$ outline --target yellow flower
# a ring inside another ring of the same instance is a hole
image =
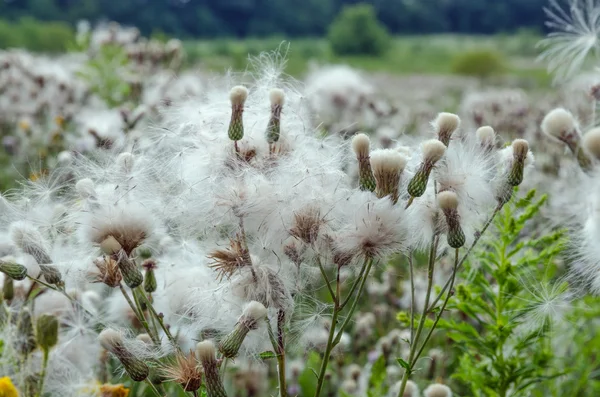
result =
[[[18,392],[16,388],[9,377],[4,377],[0,378],[0,397],[17,397],[19,396]]]
[[[20,129],[24,131],[28,131],[30,128],[30,123],[26,120],[20,120],[18,124]]]
[[[100,386],[101,397],[128,397],[129,393],[129,389],[125,388],[123,384],[113,385],[109,384],[105,384]]]

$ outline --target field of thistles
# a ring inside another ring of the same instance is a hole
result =
[[[300,81],[286,75],[286,56],[279,50],[250,57],[245,72],[214,73],[185,67],[185,52],[180,41],[159,42],[114,24],[91,29],[83,24],[72,52],[52,57],[15,50],[0,52],[0,128],[4,168],[0,204],[0,396],[98,396],[316,397],[599,396],[600,286],[600,128],[596,117],[600,92],[597,70],[587,70],[588,56],[598,49],[600,4],[573,0],[570,9],[553,2],[546,12],[553,32],[541,45],[542,57],[557,78],[552,89],[449,76],[394,76],[366,73],[345,65],[316,66]]]

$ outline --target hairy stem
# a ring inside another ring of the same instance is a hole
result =
[[[152,304],[147,297],[141,286],[137,287],[139,294],[145,302],[148,309],[151,314],[156,320],[169,340],[172,344],[178,351],[178,352],[182,353],[181,349],[178,344],[176,340],[164,323],[163,316],[158,314]]]

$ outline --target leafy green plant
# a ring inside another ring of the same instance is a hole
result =
[[[492,237],[482,241],[472,258],[465,263],[462,282],[456,288],[455,296],[449,303],[448,310],[460,313],[440,320],[438,326],[448,331],[447,336],[452,339],[461,352],[453,377],[465,385],[473,396],[527,396],[535,385],[561,375],[561,370],[551,365],[553,354],[550,342],[553,320],[568,302],[570,295],[567,283],[551,279],[553,266],[552,259],[563,250],[564,232],[560,230],[536,237],[527,230],[532,220],[546,201],[546,195],[534,201],[536,191],[531,191],[527,196],[510,205],[506,205],[494,220]]]
[[[390,42],[390,38],[388,33],[384,26],[378,21],[373,6],[366,4],[359,4],[345,7],[331,25],[328,36],[333,52],[339,55],[373,55],[377,56],[381,55],[389,48]]]
[[[92,92],[96,94],[102,99],[111,107],[118,107],[127,101],[130,97],[132,90],[131,84],[126,81],[123,77],[123,73],[127,71],[129,64],[129,60],[123,47],[115,44],[105,44],[100,47],[98,54],[87,61],[82,71],[79,72],[79,76],[87,82]]]
[[[501,54],[493,50],[481,49],[479,50],[473,50],[457,55],[453,60],[451,69],[453,73],[481,78],[485,78],[502,73],[505,69],[505,62]]]

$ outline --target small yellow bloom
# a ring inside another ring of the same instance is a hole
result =
[[[18,392],[16,388],[9,377],[4,377],[0,378],[0,397],[17,397],[19,396]]]
[[[109,384],[105,384],[100,386],[101,397],[128,397],[129,393],[129,389],[125,388],[123,384],[113,385]]]
[[[25,130],[23,131],[28,131],[30,128],[30,123],[26,120],[20,120],[18,124],[20,129]]]
[[[55,122],[58,127],[62,129],[63,127],[64,129],[65,122],[65,118],[61,115],[59,115],[55,117]]]

